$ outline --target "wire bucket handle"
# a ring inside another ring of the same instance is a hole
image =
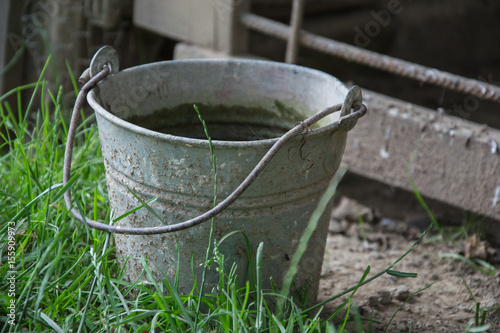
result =
[[[239,186],[225,199],[213,208],[198,216],[187,221],[155,227],[149,227],[139,228],[105,224],[82,216],[75,208],[71,208],[71,191],[70,187],[64,194],[64,198],[67,209],[71,211],[75,219],[93,228],[104,231],[123,234],[138,235],[147,235],[168,233],[182,230],[193,227],[206,221],[220,213],[228,207],[248,188],[280,149],[287,141],[298,135],[306,133],[311,125],[330,114],[337,111],[341,111],[340,119],[334,124],[338,127],[348,120],[355,120],[366,114],[367,110],[366,106],[362,104],[362,96],[361,89],[357,86],[353,86],[348,92],[343,103],[325,109],[302,121],[279,138]],[[63,176],[63,184],[66,185],[70,179],[73,148],[79,117],[79,112],[83,105],[87,94],[98,83],[109,75],[118,73],[119,65],[117,51],[110,46],[103,46],[94,56],[88,69],[84,71],[78,82],[85,84],[80,90],[73,109],[68,134],[64,159]]]

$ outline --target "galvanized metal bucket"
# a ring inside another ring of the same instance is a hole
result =
[[[213,147],[217,162],[217,197],[219,201],[227,197],[245,178],[282,134],[304,119],[325,108],[344,102],[348,89],[334,77],[315,70],[281,63],[252,60],[183,60],[162,62],[134,67],[108,76],[89,92],[87,99],[96,114],[111,206],[118,216],[139,206],[138,196],[146,200],[157,197],[150,207],[165,221],[179,222],[198,216],[213,207],[215,181],[208,141],[193,106],[197,105],[213,139]],[[308,221],[327,185],[339,167],[345,146],[347,133],[364,113],[342,117],[337,111],[287,142],[247,190],[223,212],[216,216],[213,230],[215,239],[219,240],[231,232],[240,231],[247,236],[255,255],[258,244],[264,242],[262,274],[265,288],[270,288],[270,276],[276,285],[280,285]],[[195,281],[200,283],[211,226],[206,223],[176,233],[145,235],[115,234],[117,257],[128,258],[127,278],[134,282],[144,270],[140,258],[146,257],[150,267],[158,278],[179,276],[180,293],[189,293]],[[309,288],[311,299],[315,299],[323,260],[331,207],[330,205],[323,215],[300,264],[294,283],[297,288]],[[236,232],[221,243],[219,250],[224,256],[228,271],[235,262],[241,287],[248,276],[249,258],[243,235]],[[121,228],[140,227],[160,227],[163,223],[146,209],[141,209],[118,222],[117,233]],[[208,270],[206,284],[210,291],[218,285],[218,272],[213,268]]]

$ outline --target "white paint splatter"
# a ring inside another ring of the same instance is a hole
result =
[[[385,147],[383,147],[380,151],[380,155],[383,159],[387,159],[389,156],[389,154]]]
[[[490,139],[490,142],[489,140],[491,154],[496,154],[498,150],[498,144],[494,139]]]
[[[388,148],[390,135],[391,130],[391,126],[389,124],[386,128],[385,133],[385,140],[384,145],[382,148],[380,152],[380,156],[384,159],[387,159],[389,156]]]
[[[500,200],[500,186],[497,186],[495,190],[495,192],[493,200],[492,208],[493,208],[497,205]]]

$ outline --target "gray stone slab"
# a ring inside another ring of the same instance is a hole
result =
[[[435,112],[429,109],[383,95],[364,90],[364,99],[368,107],[369,112],[350,133],[343,160],[352,172],[406,190],[412,191],[410,177],[414,182],[416,187],[423,196],[469,211],[499,220],[500,216],[500,157],[497,144],[500,140],[500,131],[459,118]]]

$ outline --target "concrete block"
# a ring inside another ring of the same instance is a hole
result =
[[[215,32],[214,28],[215,14],[211,1],[201,0],[182,1],[144,0],[136,0],[133,17],[134,23],[138,26],[168,37],[193,43],[213,48],[215,43]]]
[[[410,176],[421,195],[458,208],[495,219],[500,221],[500,158],[498,146],[500,139],[500,131],[467,120],[438,113],[432,110],[379,94],[364,90],[364,99],[368,107],[368,113],[349,134],[343,162],[353,173],[379,181],[404,190],[412,191]]]

